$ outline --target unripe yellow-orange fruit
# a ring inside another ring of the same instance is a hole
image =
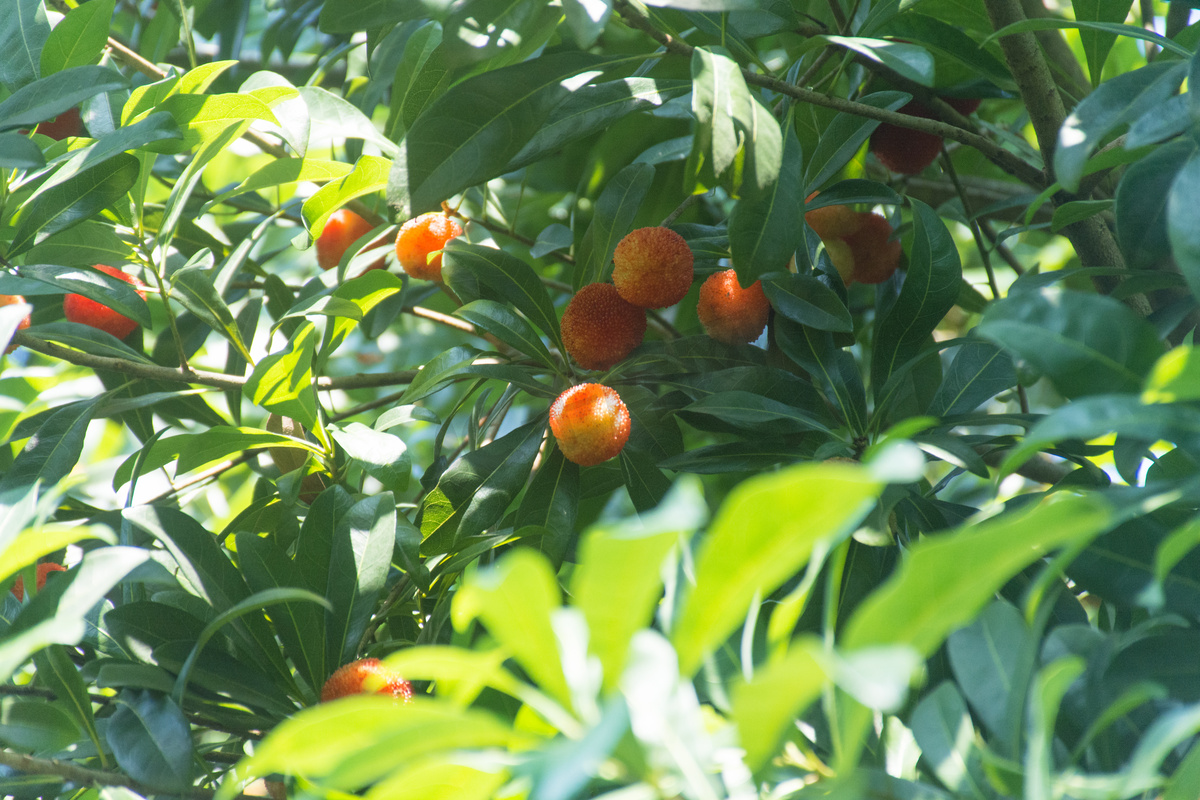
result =
[[[751,343],[759,337],[766,326],[770,307],[760,281],[755,281],[750,287],[742,289],[734,269],[729,269],[712,275],[701,285],[697,306],[697,314],[708,335],[712,338],[727,344]]]
[[[584,369],[607,369],[626,357],[643,339],[647,325],[645,310],[624,301],[612,284],[592,283],[581,288],[565,308],[561,322],[561,328],[564,346],[572,358]]]
[[[322,688],[320,701],[326,702],[353,694],[372,693],[390,695],[398,701],[408,702],[413,696],[413,686],[393,670],[387,667],[378,658],[364,658],[346,664],[336,670],[327,680]]]
[[[413,278],[441,282],[442,250],[447,242],[463,233],[462,227],[456,219],[440,212],[430,212],[409,220],[402,225],[397,235],[395,248],[397,259],[407,274]]]
[[[679,302],[687,293],[693,280],[693,254],[682,236],[666,227],[648,227],[633,230],[620,241],[614,251],[613,283],[622,298],[636,306],[647,309],[664,308]]]
[[[631,421],[628,409],[615,390],[602,384],[587,383],[574,386],[563,392],[552,404],[549,415],[551,430],[565,458],[581,466],[597,465],[618,455],[629,438]]]

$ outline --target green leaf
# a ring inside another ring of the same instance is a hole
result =
[[[1142,401],[1147,404],[1160,403],[1172,403],[1200,399],[1200,351],[1191,346],[1182,345],[1166,352],[1155,364],[1146,380],[1145,388],[1142,395]]]
[[[130,259],[130,248],[116,234],[112,225],[94,220],[87,220],[73,227],[52,235],[26,253],[24,261],[29,264],[90,265],[97,263],[123,263]]]
[[[1168,232],[1168,207],[1174,182],[1198,147],[1193,140],[1186,138],[1166,144],[1126,169],[1117,188],[1115,200],[1116,235],[1127,264],[1132,269],[1152,268],[1163,262],[1171,255],[1172,247]],[[1184,274],[1198,274],[1196,267],[1190,267]],[[1186,257],[1189,248],[1184,243],[1181,248]],[[1185,238],[1189,232],[1181,228]],[[1200,286],[1200,282],[1194,282],[1192,286]]]
[[[214,205],[241,194],[258,191],[262,189],[299,182],[325,183],[343,178],[354,168],[350,165],[343,162],[312,158],[280,158],[272,161],[252,174],[235,187],[220,194],[208,204]]]
[[[849,649],[882,644],[909,644],[923,656],[931,654],[952,631],[968,623],[1013,575],[1054,549],[1087,541],[1109,526],[1111,516],[1106,502],[1098,496],[1089,497],[1054,495],[1050,500],[920,541],[911,547],[907,556],[893,576],[859,605],[847,623],[842,643]]]
[[[592,219],[581,241],[575,269],[576,288],[585,284],[606,279],[611,265],[613,252],[621,239],[628,234],[652,184],[656,169],[649,164],[635,163],[622,168],[607,184],[597,199]]]
[[[392,434],[375,430],[360,423],[351,423],[343,428],[333,430],[332,437],[346,452],[349,457],[360,463],[365,471],[380,482],[386,490],[399,493],[406,489],[411,477],[411,460],[404,441]]]
[[[829,124],[821,135],[817,146],[809,159],[806,170],[806,192],[814,191],[836,175],[855,155],[880,123],[845,112],[839,112]],[[871,106],[896,111],[908,102],[912,96],[906,92],[884,91],[863,96],[857,101]],[[814,202],[810,208],[819,207],[819,202]],[[819,196],[818,201],[826,199]]]
[[[32,82],[17,90],[0,104],[0,132],[22,128],[31,128],[39,122],[53,118],[92,97],[123,88],[128,84],[120,74],[108,68],[99,66],[81,66],[71,68]]]
[[[797,248],[803,246],[803,227],[797,224],[804,212],[801,147],[790,127],[783,146],[776,180],[764,188],[757,188],[750,184],[743,184],[741,198],[734,207],[729,220],[729,240],[732,262],[742,286],[749,286],[766,273],[786,269]]]
[[[1160,61],[1118,76],[1100,85],[1074,108],[1063,123],[1053,160],[1055,176],[1067,191],[1077,191],[1088,156],[1116,127],[1132,122],[1146,113],[1156,109],[1177,91],[1186,74],[1186,65],[1178,62]]]
[[[834,36],[826,35],[825,40],[831,43],[845,48],[896,73],[906,79],[922,86],[930,87],[934,86],[934,58],[924,47],[912,44],[871,38]]]
[[[304,203],[302,211],[310,236],[314,240],[320,236],[329,217],[336,211],[352,199],[377,192],[386,186],[391,163],[386,159],[371,155],[363,155],[356,162],[352,171],[343,177],[329,182],[311,195]]]
[[[312,378],[312,363],[315,347],[315,326],[306,322],[298,328],[296,333],[289,341],[286,349],[263,358],[257,364],[243,389],[244,395],[254,403],[269,411],[295,419],[310,430],[316,425],[316,394]]]
[[[191,787],[194,756],[189,725],[182,712],[169,697],[152,691],[122,692],[115,701],[117,707],[106,729],[107,740],[118,763],[135,780],[164,791],[175,792],[185,791]]]
[[[28,264],[21,267],[20,276],[37,280],[71,293],[77,293],[101,303],[147,327],[152,324],[149,308],[143,297],[132,284],[92,268],[65,267],[51,264]]]
[[[497,642],[506,649],[540,688],[567,708],[571,707],[571,696],[564,674],[557,641],[551,621],[552,613],[562,605],[557,581],[544,556],[532,550],[520,548],[511,552],[491,568],[474,572],[454,596],[451,615],[457,630],[464,630],[475,619],[481,619]]]
[[[1015,386],[1017,382],[1017,375],[1011,357],[1005,352],[989,342],[976,339],[968,339],[960,346],[927,410],[930,415],[942,417],[971,412],[992,397]]]
[[[479,449],[469,452],[451,464],[439,479],[436,489],[428,496],[422,509],[421,528],[423,537],[422,552],[428,555],[453,552],[456,545],[466,539],[477,535],[498,521],[524,487],[539,449],[545,429],[545,420],[538,420],[520,427]]]
[[[776,336],[782,350],[813,377],[825,396],[840,414],[841,420],[854,431],[864,432],[867,418],[865,392],[857,364],[852,354],[834,346],[831,333],[795,323],[781,315],[776,320]]]
[[[215,140],[232,127],[242,130],[255,120],[262,120],[275,124],[279,123],[268,105],[252,95],[230,93],[213,95],[189,94],[174,94],[158,105],[158,109],[172,116],[183,134],[182,150],[195,150]]]
[[[991,303],[977,329],[979,335],[988,338],[1043,373],[1065,397],[1074,398],[1090,394],[1138,391],[1145,376],[1165,349],[1152,326],[1119,301],[1109,297],[1049,286],[1036,290],[1010,292],[1010,297]]]
[[[907,273],[898,297],[878,323],[871,363],[872,385],[878,395],[894,371],[919,353],[931,333],[955,303],[962,278],[962,270],[957,248],[944,223],[930,207],[918,200],[909,198],[913,211],[914,234]]]
[[[0,51],[6,55],[0,59],[0,83],[10,92],[14,92],[38,78],[40,73],[40,54],[51,31],[43,0],[6,0],[3,7],[5,13],[0,14]]]
[[[409,129],[388,180],[388,200],[405,219],[437,208],[440,203],[463,190],[504,173],[511,160],[545,123],[552,109],[569,93],[562,82],[604,63],[595,57],[578,53],[559,53],[477,75],[455,85],[426,108]]]
[[[56,25],[47,38],[40,56],[41,75],[47,76],[72,67],[94,64],[99,59],[106,44],[116,0],[100,0],[75,7]]]
[[[472,362],[478,355],[477,351],[466,347],[454,347],[440,353],[422,367],[397,403],[403,404],[414,403],[432,394],[451,382],[459,378],[462,368]]]
[[[511,304],[546,335],[559,350],[563,349],[557,313],[546,289],[538,275],[528,263],[502,250],[453,240],[443,252],[443,278],[464,300],[480,298],[503,301]],[[474,289],[469,281],[479,285]]]
[[[326,617],[326,664],[345,664],[354,658],[385,582],[392,558],[396,526],[395,504],[390,491],[358,501],[338,518],[329,560],[329,579],[326,595],[333,607]]]
[[[769,430],[782,434],[816,430],[830,434],[830,429],[819,419],[803,408],[788,404],[746,391],[731,390],[708,395],[681,409],[679,413],[686,416],[709,415],[740,429],[757,430]]]
[[[852,318],[846,305],[834,291],[813,276],[785,273],[767,278],[763,284],[764,293],[777,313],[795,322],[817,330],[850,333],[853,329]]]
[[[1069,20],[1049,17],[1022,20],[1007,26],[991,34],[980,46],[987,45],[993,40],[1017,33],[1053,29],[1072,29],[1101,31],[1121,36],[1154,43],[1164,50],[1189,59],[1194,54],[1188,48],[1175,41],[1155,32],[1133,25]]]
[[[526,319],[508,308],[506,305],[489,300],[481,299],[465,304],[455,311],[455,315],[460,317],[474,325],[477,329],[489,333],[521,354],[536,359],[551,369],[556,369],[556,362],[537,333]]]
[[[9,257],[25,252],[51,235],[89,219],[115,203],[133,187],[140,171],[140,163],[136,157],[122,153],[109,160],[85,170],[43,194],[22,209],[9,253]]]
[[[65,710],[77,736],[78,731],[84,731],[100,752],[103,748],[87,687],[79,671],[62,645],[53,645],[34,655],[39,682],[43,682],[54,694],[59,703],[58,708]]]
[[[576,522],[580,497],[579,466],[565,459],[560,450],[556,448],[549,452],[531,481],[516,512],[514,527],[519,530],[533,525],[542,530],[542,534],[535,546],[548,557],[556,567],[561,564],[576,533]]]
[[[634,507],[639,513],[649,512],[659,504],[671,487],[671,480],[659,470],[652,455],[632,447],[624,447],[619,454],[618,461],[624,483]]]
[[[1068,202],[1056,207],[1054,211],[1051,226],[1052,232],[1058,232],[1063,228],[1075,223],[1089,218],[1110,209],[1113,205],[1113,200],[1092,200],[1088,201],[1076,201]]]
[[[78,740],[80,729],[70,716],[55,705],[48,704],[44,699],[28,700],[5,696],[0,702],[0,741],[6,746],[18,751],[39,752],[56,752],[66,749]]]
[[[1124,22],[1132,5],[1132,0],[1072,0],[1072,8],[1076,21],[1119,23]],[[1092,85],[1100,85],[1104,64],[1117,37],[1115,33],[1104,32],[1093,29],[1081,28],[1079,32],[1080,39],[1085,53]]]
[[[419,4],[415,5],[407,0],[362,0],[348,6],[328,2],[322,9],[318,22],[318,29],[325,33],[352,33],[375,30],[418,17],[424,13],[424,8]]]
[[[204,430],[188,438],[179,455],[178,473],[182,474],[233,455],[255,450],[281,446],[301,448],[317,456],[321,455],[320,449],[303,440],[253,427],[233,427],[219,426]]]
[[[977,779],[979,757],[975,748],[975,733],[970,715],[963,699],[952,682],[945,681],[923,698],[914,710],[910,722],[910,727],[923,755],[942,784],[952,791],[980,798],[988,797]]]
[[[56,409],[29,440],[0,479],[0,498],[10,497],[11,493],[22,492],[38,482],[44,488],[54,486],[69,475],[82,454],[86,432],[95,412],[99,397],[91,400],[67,404]]]
[[[1193,294],[1200,292],[1200,232],[1194,222],[1194,214],[1188,214],[1189,203],[1193,213],[1200,199],[1200,154],[1193,153],[1180,170],[1170,190],[1166,211],[1168,234],[1173,255]]]
[[[246,361],[253,363],[253,359],[240,333],[232,313],[214,285],[215,275],[211,268],[199,263],[191,263],[171,274],[170,279],[173,297],[206,324],[223,335]]]
[[[768,595],[804,567],[818,541],[845,537],[875,501],[881,486],[860,467],[847,464],[803,464],[747,480],[733,490],[722,505],[696,557],[695,584],[685,601],[671,636],[678,654],[681,675],[694,675],[705,656],[712,652],[744,621],[755,597]]]
[[[0,167],[15,169],[37,170],[45,166],[45,159],[39,147],[27,137],[18,133],[0,133]]]
[[[340,301],[349,301],[357,307],[360,313],[357,320],[350,314],[337,316],[327,326],[316,364],[317,371],[323,371],[327,360],[353,330],[357,327],[364,316],[383,301],[400,292],[403,286],[399,278],[385,270],[374,269],[341,284],[333,291],[333,297]]]
[[[794,724],[798,715],[819,696],[828,683],[827,674],[816,658],[820,647],[811,637],[804,637],[792,642],[784,657],[770,661],[747,681],[736,685],[733,690],[733,718],[737,726],[740,744],[744,748],[746,765],[757,772],[777,753],[780,742]]]
[[[1023,682],[1029,678],[1021,673],[1032,665],[1031,655],[1040,646],[1019,611],[1004,600],[994,600],[968,625],[952,633],[947,640],[947,653],[958,688],[966,697],[978,718],[1005,748],[1016,747],[1020,737],[1020,717],[1024,712]]]
[[[1030,800],[1049,800],[1058,793],[1052,788],[1057,767],[1054,751],[1056,747],[1056,723],[1063,698],[1072,684],[1086,670],[1086,662],[1078,656],[1065,656],[1046,665],[1036,675],[1030,690],[1030,728],[1026,752],[1024,797]]]
[[[737,64],[728,54],[717,49],[696,48],[692,53],[691,66],[693,85],[692,109],[696,124],[691,160],[694,166],[695,178],[708,187],[719,183],[735,190],[741,184],[748,148],[756,147],[753,139],[759,132],[757,124],[765,121],[758,112],[758,100],[750,92]],[[773,123],[776,129],[767,137],[777,145],[781,144],[777,123],[771,118],[767,131]],[[760,188],[767,184],[762,181],[755,181]]]

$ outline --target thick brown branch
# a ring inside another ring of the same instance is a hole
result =
[[[21,754],[0,750],[0,763],[24,774],[47,775],[60,777],[67,781],[87,786],[97,787],[104,786],[117,786],[131,789],[144,796],[162,794],[159,790],[142,783],[122,774],[89,769],[70,762],[38,758]],[[210,800],[217,794],[213,790],[194,788],[181,793],[182,796],[202,800]],[[247,795],[239,794],[235,797],[250,800]]]

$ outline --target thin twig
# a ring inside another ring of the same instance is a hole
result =
[[[46,759],[0,750],[0,764],[10,767],[20,773],[57,776],[67,781],[91,787],[116,786],[130,789],[144,796],[161,795],[161,790],[142,783],[122,774],[89,769],[70,762]],[[217,794],[214,790],[191,788],[181,792],[172,790],[171,794],[203,800],[210,800]],[[258,800],[240,793],[234,797],[246,800]]]

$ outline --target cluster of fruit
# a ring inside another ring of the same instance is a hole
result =
[[[447,213],[431,212],[409,220],[402,225],[395,239],[394,248],[398,262],[409,276],[417,279],[441,282],[442,250],[450,239],[460,236],[464,232],[461,224]],[[315,243],[318,265],[324,270],[332,269],[339,264],[346,251],[353,243],[373,230],[373,225],[352,210],[342,208],[333,213]],[[382,255],[368,266],[367,270],[386,268],[386,256]],[[363,253],[375,249],[388,243],[384,237],[363,247]]]
[[[892,238],[893,230],[886,217],[873,212],[857,212],[844,205],[830,205],[805,213],[805,221],[821,239],[830,260],[847,286],[854,282],[869,284],[881,283],[891,277],[898,267],[902,250],[900,242]],[[806,199],[810,201],[816,196],[815,192]]]

